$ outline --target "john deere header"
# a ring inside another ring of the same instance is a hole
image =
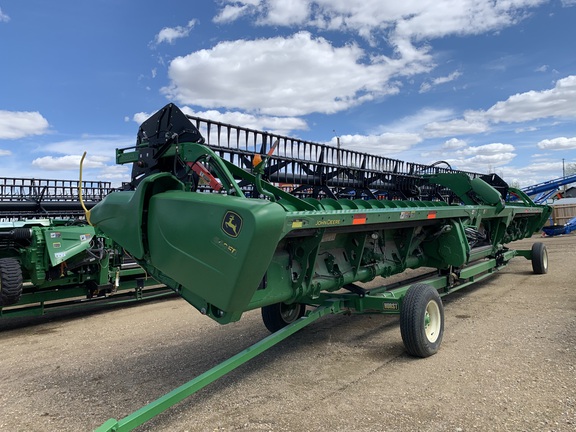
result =
[[[400,332],[407,351],[414,356],[427,357],[438,351],[443,337],[444,315],[441,297],[491,275],[519,255],[531,260],[534,273],[545,274],[548,268],[547,249],[539,242],[529,250],[511,250],[506,244],[538,232],[549,216],[551,208],[534,204],[524,193],[509,186],[497,176],[452,170],[444,161],[427,166],[342,149],[184,115],[176,106],[170,104],[141,124],[135,148],[117,150],[117,162],[133,164],[131,181],[121,190],[111,193],[90,211],[91,223],[122,246],[153,277],[169,286],[202,313],[223,324],[235,321],[246,311],[260,307],[265,326],[275,333],[121,421],[109,420],[98,431],[130,430],[300,329],[327,314],[354,313],[400,314]],[[403,283],[386,284],[386,277],[423,266],[431,270]]]

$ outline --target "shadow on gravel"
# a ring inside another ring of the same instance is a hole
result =
[[[124,309],[128,310],[146,304],[152,304],[156,302],[161,302],[180,298],[175,294],[161,299],[144,299],[134,303],[114,304],[103,304],[91,306],[78,306],[62,310],[52,310],[45,314],[40,316],[20,317],[13,318],[11,317],[4,317],[0,318],[0,332],[44,325],[48,323],[54,323],[70,321],[90,316],[95,316],[120,309]]]

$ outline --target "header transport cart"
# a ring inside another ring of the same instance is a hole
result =
[[[402,339],[408,353],[419,358],[436,354],[443,338],[444,315],[441,297],[491,275],[517,255],[531,260],[535,274],[547,273],[548,265],[546,247],[536,242],[530,250],[513,250],[504,245],[539,231],[547,219],[551,208],[535,204],[521,191],[509,187],[499,176],[456,171],[440,163],[429,166],[404,162],[187,116],[171,103],[140,125],[136,147],[117,150],[117,163],[133,163],[132,180],[120,191],[112,192],[86,214],[89,221],[98,230],[122,246],[150,275],[173,289],[201,313],[223,324],[239,320],[245,311],[261,308],[264,324],[273,334],[120,421],[110,418],[98,431],[126,431],[134,428],[326,314],[399,314]],[[429,268],[427,275],[387,286],[385,277],[401,273],[407,269]],[[361,284],[382,277],[383,286],[368,290]]]

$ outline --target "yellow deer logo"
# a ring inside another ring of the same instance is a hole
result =
[[[236,212],[228,211],[225,215],[222,224],[222,230],[227,234],[232,237],[236,238],[240,233],[242,226],[242,219]]]

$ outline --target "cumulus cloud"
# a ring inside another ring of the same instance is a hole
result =
[[[562,176],[562,161],[548,161],[544,162],[539,162],[520,167],[506,166],[499,168],[505,179],[510,184],[517,184],[521,187],[524,187],[537,184],[548,180]]]
[[[295,117],[280,117],[248,114],[236,111],[229,111],[221,112],[217,110],[196,111],[186,106],[180,108],[186,114],[218,122],[230,124],[252,129],[261,130],[281,135],[289,135],[292,131],[308,130],[308,126],[305,120]],[[133,119],[136,123],[141,124],[153,114],[142,112],[134,114]]]
[[[87,174],[83,177],[97,180],[116,181],[116,184],[128,180],[130,167],[116,167],[114,155],[117,148],[126,148],[134,145],[135,141],[134,137],[130,137],[111,135],[96,136],[92,135],[84,135],[77,139],[47,143],[33,152],[42,154],[32,160],[32,164],[37,170],[50,171],[51,175],[58,178],[77,178],[83,151],[88,152],[83,164],[83,170]]]
[[[261,2],[260,0],[246,0],[234,1],[226,0],[223,2],[224,6],[220,11],[217,16],[214,17],[213,21],[217,23],[228,23],[234,21],[247,14],[252,12],[257,9]]]
[[[468,146],[467,142],[466,141],[454,138],[452,138],[444,143],[441,147],[441,149],[446,150],[460,149]]]
[[[540,149],[551,150],[567,150],[576,149],[576,137],[566,138],[568,137],[559,137],[552,139],[546,139],[541,141],[537,144]]]
[[[391,123],[381,126],[374,134],[386,132],[421,132],[425,126],[431,123],[446,121],[454,116],[454,111],[450,109],[438,109],[426,107],[419,110],[415,113],[401,118]]]
[[[83,165],[84,179],[94,181],[110,181],[113,187],[119,187],[122,182],[126,182],[130,180],[131,165],[117,165],[109,158],[97,155],[88,155],[85,159]],[[39,157],[32,160],[32,166],[39,171],[49,172],[50,178],[69,179],[78,179],[78,177],[81,155],[74,154],[72,155],[57,156],[53,155]]]
[[[288,38],[275,38],[246,41],[221,42],[212,49],[199,51],[183,57],[177,57],[170,63],[169,72],[172,84],[162,90],[168,97],[181,103],[198,105],[208,108],[226,107],[246,110],[271,115],[287,116],[304,115],[314,112],[335,113],[383,95],[395,93],[399,90],[396,85],[388,85],[387,81],[392,73],[399,72],[382,62],[363,63],[365,54],[357,45],[351,45],[335,48],[324,38],[313,38],[308,32],[300,32]]]
[[[482,155],[486,156],[491,155],[497,155],[505,153],[510,153],[514,151],[514,146],[509,144],[497,143],[492,143],[490,144],[483,145],[472,147],[467,147],[463,149],[456,152],[457,155],[469,156],[470,155]]]
[[[8,111],[0,110],[0,139],[19,139],[27,136],[40,135],[47,133],[49,126],[48,121],[38,112],[28,112]]]
[[[298,25],[307,20],[311,11],[311,2],[307,0],[269,0],[266,4],[266,16],[262,18],[262,23],[274,25]]]
[[[457,119],[444,122],[432,122],[426,125],[424,129],[424,132],[427,137],[444,137],[457,135],[478,134],[486,131],[490,128],[488,124],[476,118],[465,118],[463,119]]]
[[[339,137],[341,148],[377,155],[388,157],[395,155],[408,150],[423,140],[418,134],[412,133],[384,133],[377,135],[343,135]],[[329,144],[335,148],[337,145],[337,138],[333,138]]]
[[[85,136],[75,140],[64,141],[49,144],[40,148],[36,152],[48,153],[33,159],[32,164],[37,170],[50,172],[50,176],[56,178],[68,178],[77,179],[83,150],[88,151],[83,163],[84,179],[105,181],[109,181],[116,187],[130,179],[131,165],[116,165],[114,157],[115,149],[127,147],[134,145],[134,137],[102,136]]]
[[[248,14],[255,16],[257,23],[271,25],[306,25],[324,29],[352,30],[365,35],[377,29],[393,29],[396,34],[411,38],[420,39],[445,36],[451,34],[478,34],[483,32],[496,30],[514,24],[525,17],[527,9],[541,4],[544,0],[511,0],[504,2],[480,2],[473,0],[421,0],[417,2],[385,2],[369,0],[224,0],[222,9],[216,18],[222,22],[225,16],[228,22]],[[282,19],[287,16],[291,19]]]
[[[398,55],[405,59],[426,54],[427,48],[425,41],[450,35],[470,35],[499,30],[517,23],[526,17],[530,9],[540,4],[546,0],[511,0],[504,2],[479,2],[475,0],[421,0],[417,2],[385,2],[373,0],[223,0],[223,7],[215,19],[216,22],[230,22],[250,15],[257,25],[288,26],[307,26],[325,30],[352,31],[375,44],[379,36],[384,36]]]
[[[196,25],[197,21],[195,20],[190,20],[186,26],[164,27],[156,36],[154,40],[154,44],[158,45],[165,42],[171,44],[177,39],[187,37],[194,26]]]
[[[305,30],[288,37],[221,42],[212,47],[172,59],[168,71],[171,83],[161,90],[171,100],[210,109],[222,108],[276,116],[298,116],[313,113],[333,114],[384,96],[398,93],[401,87],[400,78],[431,71],[435,66],[428,41],[450,35],[468,35],[500,30],[521,21],[531,9],[545,0],[511,0],[504,2],[478,2],[474,0],[424,0],[417,2],[387,2],[359,0],[223,0],[213,20],[218,23],[226,23],[249,17],[255,25],[305,27],[358,33],[380,50],[369,57],[357,44],[336,47],[324,38],[314,38]],[[428,91],[433,87],[455,80],[462,74],[459,70],[448,75],[424,82],[420,92]],[[483,122],[467,122],[448,126],[478,133],[487,129]]]
[[[576,105],[576,75],[572,75],[557,81],[554,88],[541,91],[530,91],[513,95],[506,100],[497,103],[487,110],[484,114],[486,118],[495,123],[502,122],[521,122],[550,117],[555,117],[576,118],[576,112],[574,108]]]
[[[81,155],[85,150],[89,156],[99,155],[97,157],[105,157],[109,160],[112,159],[116,149],[129,147],[135,145],[135,138],[115,135],[83,135],[77,139],[61,141],[45,144],[40,148],[37,151],[67,155]]]
[[[226,107],[256,112],[269,115],[286,116],[304,115],[315,112],[334,113],[385,95],[397,93],[399,84],[389,81],[392,75],[410,74],[414,72],[410,65],[403,62],[390,62],[383,58],[368,58],[363,50],[354,44],[335,48],[324,38],[313,38],[309,32],[300,32],[288,38],[280,37],[247,41],[241,40],[220,43],[211,49],[198,51],[191,54],[173,59],[169,67],[171,85],[162,89],[166,96],[181,103],[197,105],[208,108]]]
[[[34,159],[31,164],[39,169],[47,171],[79,170],[81,155],[67,155],[58,157],[52,156],[46,156]],[[105,160],[97,156],[87,156],[83,163],[83,168],[103,168],[105,165]]]
[[[491,124],[506,123],[517,123],[547,118],[576,118],[576,111],[574,107],[576,103],[576,75],[572,75],[557,81],[553,88],[540,91],[530,91],[516,94],[503,101],[498,102],[485,111],[466,111],[462,119],[456,119],[443,122],[432,122],[425,126],[425,134],[429,137],[438,137],[481,133],[489,130]],[[519,132],[531,129],[519,129]]]
[[[446,143],[450,143],[455,146],[444,149],[449,151],[449,157],[444,159],[448,162],[455,168],[460,169],[479,172],[493,172],[494,168],[508,164],[516,157],[515,149],[512,144],[494,143],[476,146],[459,145],[466,143],[450,140]]]

